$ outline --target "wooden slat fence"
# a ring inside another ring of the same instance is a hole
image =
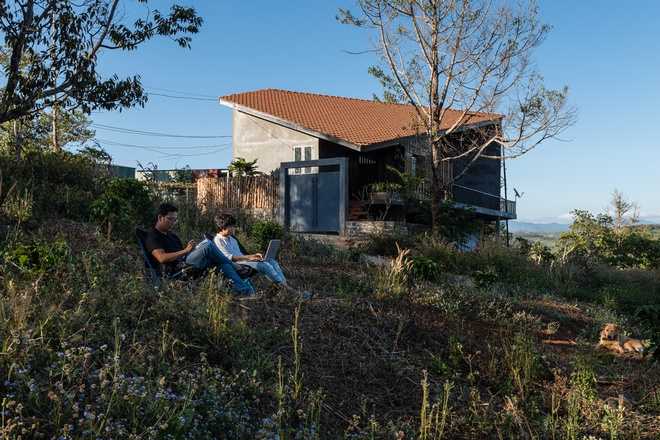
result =
[[[197,202],[200,209],[213,211],[224,210],[242,210],[251,211],[276,219],[279,215],[279,175],[259,175],[251,176],[230,177],[226,179],[203,178],[197,181]]]

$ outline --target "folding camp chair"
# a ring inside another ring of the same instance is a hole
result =
[[[145,261],[145,266],[148,270],[152,279],[151,287],[152,291],[162,286],[164,280],[170,280],[174,279],[182,281],[190,287],[194,286],[194,280],[199,279],[203,276],[203,273],[198,269],[190,265],[184,267],[172,274],[167,274],[160,271],[157,262],[151,260],[146,248],[146,240],[147,232],[139,228],[136,228],[135,232],[137,240]]]

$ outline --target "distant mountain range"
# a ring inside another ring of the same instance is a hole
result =
[[[570,224],[551,223],[537,223],[527,222],[513,221],[509,221],[509,232],[520,232],[524,231],[529,232],[561,232],[568,231],[570,227]]]
[[[571,224],[551,223],[539,223],[515,221],[509,221],[509,232],[551,233],[556,233],[570,230]],[[656,221],[641,220],[637,225],[642,226],[648,226],[657,227],[660,222]]]

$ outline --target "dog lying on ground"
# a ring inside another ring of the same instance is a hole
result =
[[[603,347],[610,350],[614,350],[619,353],[630,352],[637,352],[643,354],[644,352],[644,347],[640,340],[629,338],[621,333],[621,326],[616,324],[606,323],[601,326],[602,330],[600,336],[599,346]]]

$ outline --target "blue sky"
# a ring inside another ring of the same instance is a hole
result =
[[[210,1],[178,2],[193,5],[205,21],[200,33],[193,37],[192,50],[182,49],[169,40],[157,39],[131,53],[108,52],[102,55],[100,70],[105,76],[139,74],[150,98],[145,108],[92,114],[97,139],[118,165],[154,164],[159,168],[225,168],[231,161],[231,110],[218,104],[217,96],[266,88],[272,88],[368,99],[381,92],[380,84],[366,72],[374,62],[373,55],[349,55],[369,48],[369,37],[364,31],[339,24],[334,18],[339,7],[350,8],[352,1],[332,0],[288,0],[284,2],[253,0],[248,2]],[[570,210],[579,209],[596,213],[605,211],[615,187],[640,206],[643,219],[660,222],[660,199],[655,193],[659,173],[660,147],[654,128],[660,124],[660,100],[659,73],[660,35],[656,30],[660,2],[655,0],[537,0],[543,20],[554,27],[535,56],[548,87],[556,89],[569,85],[571,102],[579,108],[579,122],[563,134],[564,141],[549,140],[527,154],[507,162],[508,197],[513,200],[513,188],[524,194],[518,201],[518,219],[522,221],[570,223]]]

